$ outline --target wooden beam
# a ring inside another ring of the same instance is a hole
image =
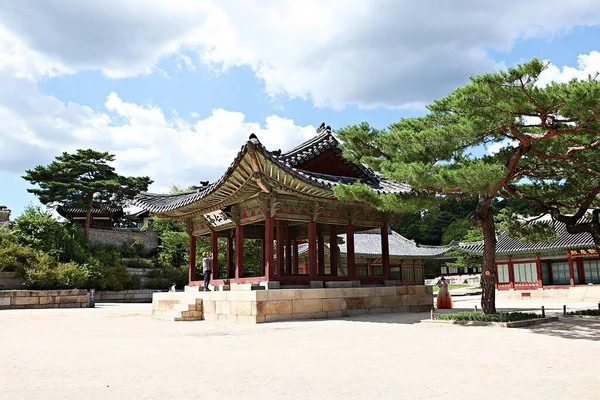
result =
[[[575,286],[574,274],[574,270],[573,259],[571,255],[569,253],[568,257],[568,261],[569,277],[570,286]]]
[[[231,279],[235,277],[235,273],[234,252],[234,242],[233,238],[230,233],[226,239],[227,241],[227,278]]]

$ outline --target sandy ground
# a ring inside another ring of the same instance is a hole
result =
[[[518,329],[486,327],[466,327],[418,323],[430,314],[397,314],[375,315],[338,320],[242,325],[206,322],[174,322],[150,316],[150,305],[117,305],[103,304],[94,309],[0,311],[0,399],[342,399],[582,399],[589,400],[600,399],[597,361],[600,357],[600,319],[565,319],[557,323]],[[455,298],[456,307],[472,308],[477,298]],[[521,304],[498,304],[503,307],[539,305]],[[575,304],[576,309],[592,304]],[[563,305],[553,304],[559,311]]]

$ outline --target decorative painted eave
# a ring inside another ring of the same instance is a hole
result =
[[[242,195],[252,195],[261,191],[269,192],[269,186],[278,186],[284,189],[317,199],[335,199],[332,189],[335,185],[359,182],[367,184],[379,194],[390,193],[400,194],[410,192],[412,188],[408,185],[387,180],[363,180],[352,178],[327,175],[300,170],[292,167],[281,159],[265,149],[256,136],[252,134],[247,142],[243,145],[232,163],[220,179],[198,190],[172,194],[162,194],[142,193],[135,197],[133,203],[146,210],[168,217],[188,217],[193,214],[221,209],[238,201]]]
[[[498,256],[539,253],[555,253],[572,249],[591,248],[595,247],[594,241],[589,233],[568,234],[565,224],[559,222],[555,222],[555,227],[558,237],[555,241],[549,242],[524,242],[519,239],[510,238],[507,233],[503,232],[497,236],[496,254]],[[476,242],[460,242],[455,246],[460,250],[479,255],[483,254],[483,240]]]

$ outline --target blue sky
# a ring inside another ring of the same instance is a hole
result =
[[[452,7],[441,2],[435,6],[413,1],[382,2],[307,1],[301,9],[296,2],[264,3],[260,9],[243,2],[167,2],[152,0],[146,2],[140,16],[137,0],[127,2],[105,1],[46,3],[24,0],[14,7],[0,6],[0,83],[6,90],[0,97],[0,115],[5,123],[0,128],[0,205],[7,205],[17,215],[36,198],[26,192],[28,184],[20,177],[25,169],[49,162],[61,152],[86,147],[115,152],[119,172],[130,175],[150,175],[155,181],[152,191],[166,191],[172,183],[182,186],[218,178],[252,131],[270,148],[290,148],[314,134],[314,128],[324,121],[335,129],[364,121],[381,128],[399,119],[423,114],[423,105],[465,83],[470,76],[539,57],[552,62],[551,80],[600,70],[600,9],[592,2],[504,2],[503,7],[468,0]]]

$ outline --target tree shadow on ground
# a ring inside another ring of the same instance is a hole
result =
[[[419,323],[423,320],[430,319],[430,313],[417,312],[419,313],[398,313],[364,314],[355,316],[339,318],[339,320],[354,322],[367,322],[374,323],[397,324],[415,324]]]
[[[520,329],[528,329],[534,333],[559,337],[567,339],[589,340],[594,341],[600,341],[600,318],[594,317],[589,318],[573,317],[561,317],[559,321],[545,324],[526,327]]]

